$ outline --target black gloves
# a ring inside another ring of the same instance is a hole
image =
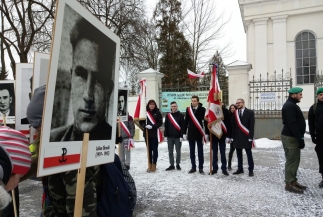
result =
[[[299,142],[299,146],[297,146],[301,149],[303,149],[305,147],[305,143],[304,138],[302,138],[298,140]]]
[[[312,142],[315,144],[316,144],[316,135],[311,135]]]
[[[117,144],[122,142],[122,137],[116,137],[116,144]]]

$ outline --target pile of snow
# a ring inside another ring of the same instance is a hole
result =
[[[255,140],[256,146],[256,148],[275,148],[280,147],[282,146],[282,142],[279,140],[270,140],[267,138],[259,138],[261,139],[257,139]]]

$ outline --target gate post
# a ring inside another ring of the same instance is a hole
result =
[[[248,72],[252,69],[252,65],[249,63],[242,61],[238,60],[226,66],[229,76],[229,104],[234,104],[238,98],[241,98],[245,100],[245,104],[247,108],[249,105],[250,96],[249,83],[249,77]]]
[[[145,78],[146,80],[146,100],[148,103],[148,100],[153,99],[155,100],[158,107],[158,108],[162,109],[160,107],[160,89],[162,88],[161,84],[161,80],[164,76],[164,74],[157,71],[151,68],[150,68],[146,70],[138,73],[138,75],[137,75],[139,79]],[[146,105],[147,104],[143,105],[146,106]]]

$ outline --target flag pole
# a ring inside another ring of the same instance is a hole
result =
[[[212,138],[212,132],[210,132],[210,171],[209,175],[212,175],[212,165],[213,161],[212,154],[212,145],[213,147]]]
[[[118,124],[118,137],[122,136],[121,135],[121,128],[120,123],[121,125],[120,121],[121,122],[120,116],[119,114],[119,118],[118,121],[119,119]],[[121,148],[122,142],[119,142],[118,147],[118,154],[121,159]]]

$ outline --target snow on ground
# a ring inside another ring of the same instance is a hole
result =
[[[141,142],[137,142],[135,147],[132,151],[131,167],[130,171],[136,183],[138,196],[137,203],[134,213],[134,217],[179,217],[240,216],[252,217],[265,216],[294,216],[305,217],[323,216],[323,206],[322,197],[323,189],[318,188],[318,184],[321,178],[318,172],[318,165],[314,147],[310,139],[306,139],[306,146],[301,155],[301,162],[298,174],[299,182],[308,186],[308,189],[302,196],[284,191],[284,168],[285,158],[283,149],[280,141],[274,141],[263,138],[256,140],[257,148],[253,149],[253,155],[255,164],[254,177],[249,177],[246,155],[244,153],[244,174],[238,175],[231,175],[237,169],[236,152],[233,158],[233,171],[229,171],[230,176],[224,176],[220,170],[212,176],[206,174],[209,170],[209,145],[204,145],[204,169],[206,176],[198,173],[187,174],[191,167],[188,142],[184,141],[182,147],[182,159],[181,164],[182,170],[165,171],[169,164],[167,144],[162,142],[159,146],[159,155],[156,173],[147,173],[147,154],[145,144]],[[20,184],[20,217],[39,216],[41,209],[40,205],[41,185],[29,180]],[[227,145],[226,155],[228,157],[229,145]]]

